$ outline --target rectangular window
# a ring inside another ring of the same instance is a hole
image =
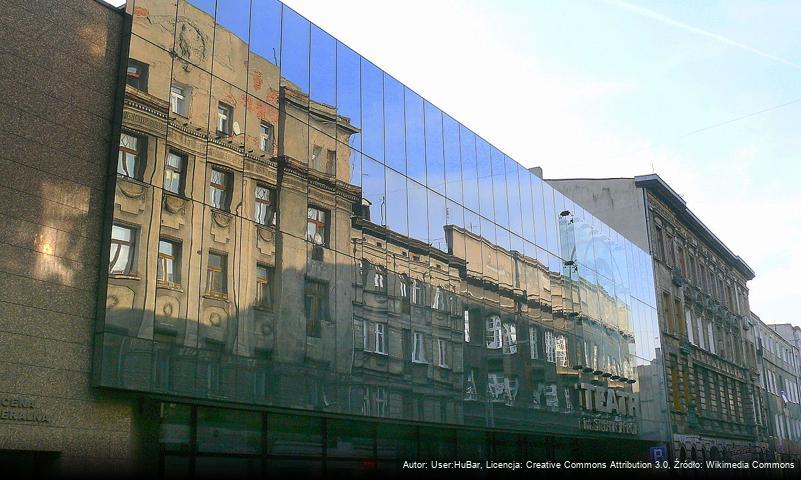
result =
[[[432,304],[432,308],[436,310],[445,311],[446,309],[445,293],[441,287],[434,287],[434,298]]]
[[[232,133],[233,111],[233,107],[222,102],[218,102],[217,121],[217,131],[218,135],[229,135]]]
[[[545,331],[544,339],[545,341],[545,345],[546,361],[550,363],[556,363],[555,346],[555,338],[553,333],[549,331]],[[597,352],[594,352],[593,365],[597,364]]]
[[[137,60],[129,59],[126,74],[126,83],[135,88],[144,92],[147,92],[148,78],[148,65]]]
[[[113,225],[111,236],[109,274],[130,274],[133,264],[133,258],[135,243],[135,233],[134,229],[120,225]]]
[[[714,335],[713,331],[714,329],[713,322],[709,321],[707,324],[707,343],[709,351],[714,354],[716,353],[716,347]]]
[[[684,249],[681,245],[677,245],[678,266],[683,277],[687,277]]]
[[[324,171],[324,168],[322,156],[322,147],[318,145],[314,145],[312,149],[310,163],[310,167],[316,170],[320,171]]]
[[[530,356],[533,360],[539,359],[538,336],[538,332],[535,326],[530,326],[529,331]]]
[[[695,329],[693,321],[692,311],[689,307],[685,307],[685,316],[686,328],[688,336],[688,339],[691,344],[696,345],[695,333]]]
[[[471,339],[470,334],[470,324],[469,311],[465,309],[464,314],[464,341],[469,344]]]
[[[675,266],[676,265],[674,249],[674,240],[673,242],[674,237],[671,235],[666,235],[666,243],[665,248],[667,256],[666,257],[666,263],[671,266]]]
[[[231,174],[216,168],[212,168],[209,183],[209,202],[212,207],[222,210],[227,210],[230,200]]]
[[[207,292],[211,294],[224,295],[227,293],[227,256],[225,255],[212,252],[209,252],[208,257],[206,284]]]
[[[486,341],[486,347],[489,349],[499,349],[503,347],[502,338],[502,326],[500,317],[496,315],[493,315],[486,319],[486,331],[485,335]]]
[[[675,332],[673,324],[673,316],[671,310],[671,297],[669,292],[663,291],[662,298],[662,303],[663,317],[664,327],[666,332],[671,334]]]
[[[424,344],[424,337],[422,333],[418,332],[413,332],[412,357],[412,361],[416,363],[426,363],[425,349]]]
[[[375,352],[381,354],[386,354],[387,352],[386,347],[385,324],[381,323],[377,323],[375,326],[375,333],[374,331],[375,339]]]
[[[411,283],[411,303],[417,305],[424,305],[425,299],[425,290],[424,286],[422,282],[412,278]]]
[[[436,339],[437,347],[437,366],[444,368],[448,368],[447,355],[447,345],[445,339]]]
[[[255,305],[263,307],[271,307],[273,299],[272,290],[272,281],[274,272],[273,268],[265,265],[257,264],[256,269],[256,292]]]
[[[656,251],[657,255],[660,260],[665,261],[665,249],[663,233],[661,227],[655,227],[656,235]]]
[[[117,173],[129,177],[141,180],[144,169],[146,154],[146,139],[141,136],[122,132],[120,136]]]
[[[260,149],[265,152],[272,153],[273,151],[273,125],[267,122],[261,122],[260,127]]]
[[[182,85],[174,84],[171,86],[170,99],[170,108],[171,112],[185,117],[187,116],[188,108],[188,100],[190,88]]]
[[[363,351],[367,352],[371,351],[370,346],[370,334],[369,323],[367,320],[363,320],[362,323],[363,348]]]
[[[685,332],[685,322],[683,318],[682,319],[683,309],[679,298],[674,298],[674,310],[673,308],[675,333],[682,336]]]
[[[518,347],[517,342],[516,329],[516,325],[512,323],[508,322],[503,324],[502,337],[503,352],[506,354],[513,354],[517,353]]]
[[[159,243],[157,273],[157,283],[168,285],[180,285],[180,255],[181,247],[180,243],[168,240],[160,240]]]
[[[186,161],[186,156],[182,154],[173,151],[169,151],[165,164],[164,183],[164,190],[179,195],[183,194],[184,183],[184,176]]]
[[[309,206],[307,210],[307,230],[306,239],[316,245],[327,247],[328,245],[328,237],[329,215],[328,211],[313,206]]]
[[[328,319],[328,305],[329,291],[327,283],[317,281],[307,280],[305,287],[305,296],[306,332],[308,337],[320,337],[322,322]]]
[[[263,185],[256,185],[255,190],[255,220],[257,224],[268,226],[276,223],[274,204],[275,202],[275,192],[274,190]]]
[[[558,335],[555,339],[555,357],[557,366],[564,367],[568,367],[568,354],[567,339],[565,335]]]

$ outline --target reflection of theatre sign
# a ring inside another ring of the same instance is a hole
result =
[[[579,397],[583,410],[596,413],[595,415],[582,417],[580,421],[580,430],[636,435],[638,434],[638,425],[636,418],[638,411],[637,395],[604,386],[598,386],[581,382],[576,388],[580,393]]]

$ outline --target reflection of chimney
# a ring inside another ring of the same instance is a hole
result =
[[[543,172],[542,167],[538,166],[536,166],[528,169],[530,172],[537,176],[541,179],[543,178]]]
[[[356,207],[360,210],[356,212],[358,216],[366,220],[370,221],[370,209],[371,203],[367,198],[361,198],[361,204]]]

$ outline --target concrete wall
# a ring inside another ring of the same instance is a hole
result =
[[[135,409],[132,400],[90,387],[92,334],[94,329],[106,177],[123,18],[120,13],[93,0],[5,0],[0,18],[0,156],[0,358],[0,453],[5,463],[15,459],[10,450],[51,452],[56,472],[127,470],[132,451],[131,433]]]
[[[552,187],[574,201],[646,252],[650,252],[648,241],[644,201],[642,190],[636,187],[633,178],[621,178],[617,179],[568,179],[546,180]]]

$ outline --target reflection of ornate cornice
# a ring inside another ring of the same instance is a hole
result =
[[[442,251],[428,243],[398,233],[383,226],[378,225],[363,218],[359,217],[353,217],[353,223],[354,228],[367,232],[377,237],[385,238],[387,242],[403,247],[411,252],[427,255],[457,268],[463,268],[466,264],[464,260],[460,258]]]
[[[280,85],[280,99],[298,109],[304,111],[322,121],[333,123],[338,127],[350,135],[360,132],[360,129],[352,125],[349,117],[336,114],[336,107],[312,100],[308,95],[289,85]]]
[[[143,198],[148,188],[145,184],[132,180],[124,176],[118,175],[118,182],[117,184],[120,191],[125,197],[137,199]]]
[[[163,118],[168,118],[169,110],[169,102],[168,102],[157,97],[126,84],[125,87],[125,96],[124,101],[126,105],[137,106],[140,110],[144,110]]]

